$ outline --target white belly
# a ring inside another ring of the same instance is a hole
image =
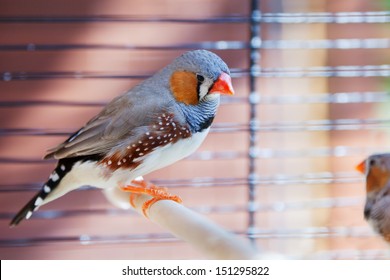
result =
[[[172,164],[190,155],[197,150],[202,143],[209,132],[209,128],[202,132],[194,134],[192,137],[180,140],[174,144],[169,144],[147,155],[144,159],[144,163],[134,170],[136,177],[145,175],[155,170],[160,169],[164,167]]]

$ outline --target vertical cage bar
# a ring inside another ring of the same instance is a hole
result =
[[[260,26],[261,12],[259,8],[259,0],[251,0],[249,29],[250,33],[249,52],[249,86],[250,90],[249,101],[250,106],[249,131],[249,147],[248,156],[249,160],[248,181],[248,226],[247,233],[253,245],[255,243],[255,239],[253,236],[253,232],[255,228],[255,214],[256,210],[255,207],[256,163],[256,145],[257,139],[256,134],[257,118],[256,106],[259,102],[260,96],[257,90],[256,83],[256,74],[259,70],[259,66],[260,54],[259,49],[261,45]]]

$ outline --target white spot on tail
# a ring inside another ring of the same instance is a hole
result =
[[[46,184],[43,188],[43,189],[45,193],[49,193],[51,190],[52,189],[48,186]]]
[[[32,211],[28,211],[26,215],[25,219],[29,219],[32,215]]]
[[[54,171],[50,176],[49,178],[54,182],[57,182],[55,181],[59,180],[59,175]]]
[[[34,205],[36,206],[40,206],[42,204],[43,200],[41,197],[38,197],[35,201]]]

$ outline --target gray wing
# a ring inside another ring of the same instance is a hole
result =
[[[167,98],[156,98],[155,94],[145,93],[139,94],[130,92],[112,100],[97,116],[92,119],[82,128],[61,144],[49,150],[44,158],[54,158],[58,159],[79,156],[109,153],[115,146],[120,146],[125,141],[128,143],[137,138],[146,131],[148,126],[155,120],[154,116],[169,108],[169,100],[165,103],[161,101]]]

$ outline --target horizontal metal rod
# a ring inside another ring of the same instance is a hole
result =
[[[137,16],[104,15],[76,16],[77,15],[62,16],[23,16],[15,15],[13,16],[0,16],[0,23],[38,23],[42,24],[47,23],[69,23],[67,24],[76,23],[102,23],[100,22],[109,23],[171,23],[178,24],[176,23],[193,24],[202,24],[239,23],[246,23],[250,20],[247,16],[235,15],[205,18],[176,18],[172,17],[144,16],[145,17]]]
[[[296,13],[259,13],[257,17],[251,17],[248,15],[227,15],[219,17],[199,18],[189,18],[145,16],[146,17],[134,16],[102,15],[78,16],[73,15],[65,16],[21,16],[17,15],[11,16],[4,16],[0,17],[0,23],[97,23],[101,22],[122,23],[176,23],[199,24],[211,23],[215,24],[226,23],[242,23],[247,24],[251,20],[258,23],[334,23],[338,24],[355,23],[386,23],[390,22],[390,13],[387,11],[368,11],[366,12],[342,12],[332,13],[328,12]]]
[[[143,45],[121,44],[38,44],[34,43],[22,44],[6,44],[0,45],[0,51],[26,51],[30,52],[41,51],[56,51],[79,50],[111,50],[126,51],[133,50],[156,51],[182,50],[204,48],[202,49],[224,50],[229,49],[240,50],[240,49],[244,50],[249,48],[247,41],[204,41],[202,42],[185,43],[172,45]]]
[[[314,184],[312,185],[321,184],[359,184],[364,182],[364,177],[353,171],[354,167],[352,165],[349,172],[332,172],[328,171],[320,172],[314,172],[299,174],[289,174],[281,173],[269,175],[268,176],[257,174],[253,179],[257,187],[262,188],[267,188],[271,186],[286,186],[300,184],[305,185]],[[223,178],[198,177],[191,179],[172,179],[166,180],[158,179],[152,180],[152,183],[162,186],[172,188],[207,188],[211,187],[215,188],[230,187],[238,187],[245,186],[247,182],[244,177],[237,177],[233,178],[229,177]],[[0,184],[0,193],[13,192],[36,191],[40,189],[44,182],[33,182],[27,183]],[[95,190],[95,188],[85,186],[77,190],[80,191],[88,191]]]
[[[345,104],[347,105],[351,103],[375,103],[390,102],[390,92],[380,91],[368,91],[366,92],[346,92],[324,93],[313,93],[305,95],[290,93],[286,95],[264,94],[260,96],[256,102],[259,104],[272,104],[277,105],[294,104]],[[57,100],[18,100],[16,101],[13,100],[9,101],[0,101],[0,108],[22,107],[45,106],[49,107],[53,106],[70,107],[103,107],[109,102],[108,100],[96,101],[79,101]],[[227,97],[223,96],[221,100],[221,105],[240,104],[248,104],[248,98],[242,97]]]
[[[257,18],[258,22],[271,23],[297,23],[295,24],[304,23],[333,23],[337,24],[358,23],[385,23],[390,22],[390,11],[367,11],[365,12],[320,12],[298,13],[262,13],[258,19]]]
[[[390,65],[357,65],[347,66],[341,65],[343,66],[330,66],[308,67],[296,67],[274,68],[267,68],[251,69],[252,74],[257,77],[278,78],[298,78],[321,77],[342,77],[346,78],[363,77],[390,77]],[[241,75],[246,76],[247,75],[246,71],[236,73],[236,77]]]
[[[390,126],[390,119],[333,119],[335,120],[327,119],[318,120],[296,121],[263,121],[258,118],[252,128],[257,132],[295,132],[299,131],[303,132],[330,131],[344,131],[367,130],[389,128]],[[243,123],[217,123],[212,127],[212,132],[219,133],[237,132],[248,131],[249,129],[248,125]]]
[[[151,243],[174,242],[181,242],[170,234],[162,233],[157,233],[151,234],[138,234],[102,236],[98,235],[63,236],[49,237],[41,237],[17,239],[0,239],[0,247],[18,247],[41,246],[51,244],[58,244],[62,243],[67,244],[97,245],[102,244],[115,244],[138,243]],[[368,227],[309,227],[311,228],[297,229],[274,229],[266,230],[254,229],[255,233],[250,237],[257,239],[291,239],[336,238],[352,237],[359,238],[370,238],[375,236]],[[243,235],[249,235],[242,233],[236,232],[236,234]]]
[[[90,51],[91,50],[107,50],[128,51],[132,50],[155,51],[159,51],[196,49],[200,48],[214,50],[247,50],[251,46],[245,41],[205,41],[170,45],[159,45],[155,46],[147,45],[117,44],[41,44],[37,43],[19,44],[6,44],[0,45],[0,51],[26,51],[30,52],[47,51],[57,51],[80,50]],[[267,50],[280,49],[340,49],[386,49],[390,47],[390,39],[384,38],[354,38],[348,39],[343,39],[305,40],[263,40],[258,48]]]
[[[0,247],[20,247],[39,246],[51,244],[77,244],[86,245],[109,244],[116,244],[139,243],[148,243],[177,242],[181,242],[170,234],[160,233],[154,234],[131,234],[127,235],[105,236],[92,236],[88,235],[72,236],[41,237],[30,238],[16,239],[0,239]]]
[[[332,157],[336,157],[341,158],[355,156],[353,157],[377,153],[378,151],[378,147],[359,147],[337,146],[332,147],[317,147],[305,149],[292,149],[258,148],[253,148],[250,152],[250,157],[257,159],[279,159],[303,158]],[[217,160],[229,160],[246,159],[248,155],[245,151],[233,151],[229,150],[223,151],[198,151],[184,160],[202,161]],[[44,160],[40,158],[16,157],[0,157],[0,164],[47,164],[52,164],[57,161],[53,159]],[[390,146],[381,146],[380,149],[382,152],[386,151],[390,151]]]
[[[330,66],[308,67],[295,67],[273,68],[235,69],[231,69],[232,75],[233,78],[246,77],[253,74],[255,77],[274,78],[299,78],[322,77],[344,77],[348,78],[359,77],[390,77],[390,65],[354,65],[352,66]],[[38,80],[53,79],[144,79],[149,77],[153,74],[133,74],[117,72],[112,72],[66,71],[52,71],[48,72],[0,72],[3,81]]]
[[[338,208],[353,207],[361,207],[363,210],[364,201],[365,201],[363,197],[325,197],[327,198],[313,199],[306,201],[297,201],[291,202],[287,201],[277,201],[265,203],[256,202],[251,205],[253,212],[268,212],[279,213],[291,211]],[[75,217],[84,216],[95,215],[116,216],[135,215],[135,212],[114,208],[110,208],[108,209],[83,209],[61,210],[42,210],[35,213],[33,220],[38,219],[42,219],[49,220],[54,219]],[[247,205],[221,205],[217,206],[203,205],[194,206],[189,208],[203,214],[224,214],[243,213],[249,210]],[[0,219],[11,220],[15,213],[7,212],[0,212]]]
[[[350,131],[363,130],[386,129],[390,128],[390,119],[337,119],[335,120],[325,119],[323,120],[293,121],[281,121],[279,122],[263,121],[258,120],[252,128],[257,132],[276,132],[280,133],[297,132],[297,131],[304,132],[331,131]],[[0,130],[0,137],[21,136],[19,137],[32,136],[40,136],[44,137],[49,136],[68,136],[77,129],[69,130],[36,128],[4,128]],[[248,124],[242,123],[217,123],[212,126],[211,133],[226,133],[247,132],[249,128]]]

